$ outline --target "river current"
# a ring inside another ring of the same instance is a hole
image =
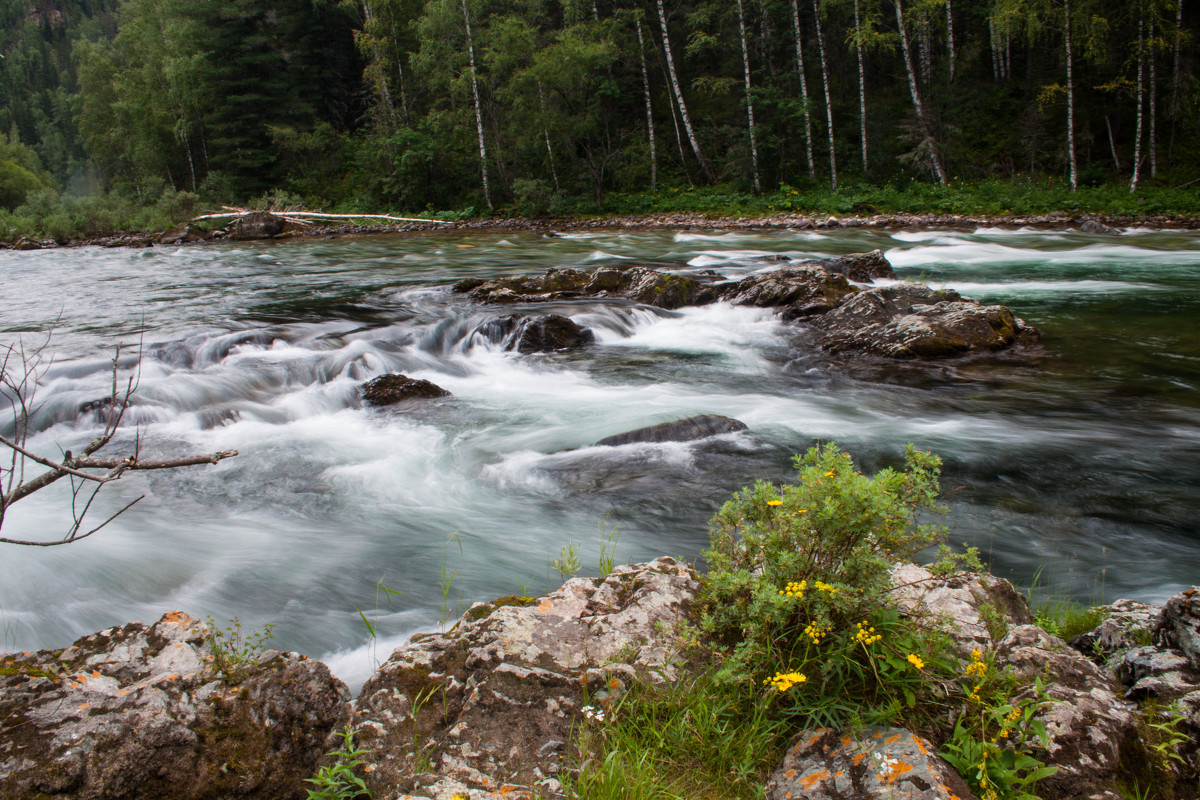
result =
[[[91,516],[98,521],[140,495],[145,498],[90,539],[56,549],[0,546],[0,651],[64,646],[81,634],[176,609],[253,629],[275,623],[275,646],[322,658],[354,685],[410,633],[450,621],[473,600],[545,591],[561,581],[551,563],[563,545],[578,543],[584,574],[595,574],[605,538],[616,526],[618,563],[669,554],[696,561],[707,542],[707,520],[733,492],[756,479],[787,480],[792,456],[821,441],[837,441],[866,471],[899,464],[907,442],[941,454],[951,541],[978,546],[996,575],[1094,603],[1126,596],[1155,602],[1200,579],[1200,233],[1129,229],[1110,237],[1057,230],[1000,229],[686,232],[456,233],[335,240],[1,253],[0,344],[36,345],[52,330],[30,445],[48,455],[79,448],[98,432],[98,415],[86,405],[108,393],[113,345],[122,344],[124,368],[141,367],[135,403],[111,452],[125,454],[138,436],[143,456],[237,449],[241,455],[215,466],[128,475],[105,490]],[[920,279],[990,303],[1004,303],[1044,333],[1035,351],[940,363],[893,363],[824,355],[768,310],[718,305],[670,312],[617,302],[581,302],[522,308],[474,307],[448,290],[455,280],[546,269],[640,263],[682,271],[714,270],[731,278],[778,266],[757,256],[820,257],[882,248],[901,279]],[[479,325],[504,314],[561,312],[597,333],[596,345],[570,354],[519,355],[478,334]],[[699,413],[725,414],[747,423],[749,431],[694,443],[590,447],[604,436]],[[54,538],[68,524],[69,488],[64,481],[13,506],[1,530],[9,537]],[[385,371],[428,379],[453,393],[445,400],[388,409],[363,408],[356,387]]]

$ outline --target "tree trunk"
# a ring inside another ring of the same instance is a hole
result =
[[[1118,175],[1122,169],[1116,146],[1110,118],[1106,115],[1105,119],[1110,147],[1111,152]]]
[[[923,138],[922,145],[926,152],[934,172],[939,182],[944,185],[947,181],[938,156],[920,97],[903,18],[902,0],[894,0],[897,22],[902,50],[910,92],[919,129]]]
[[[1157,151],[1156,142],[1157,90],[1156,85],[1157,81],[1155,51],[1153,46],[1154,38],[1154,25],[1152,21],[1149,25],[1149,40],[1151,44],[1147,57],[1149,64],[1149,101],[1148,140],[1150,171],[1150,177],[1153,179],[1157,177]]]
[[[798,5],[798,0],[792,0],[793,18],[798,69],[800,81],[803,108],[806,154],[809,178],[810,180],[815,179],[815,164],[813,155],[812,132],[810,107],[802,43],[802,34],[800,24]]]
[[[1064,0],[1064,42],[1066,61],[1067,81],[1067,140],[1069,164],[1070,185],[1072,192],[1077,191],[1077,167],[1074,126],[1073,60],[1071,38],[1071,23],[1070,0]]]
[[[738,21],[743,64],[744,85],[747,110],[748,130],[751,153],[753,182],[755,193],[761,193],[762,189],[760,179],[753,104],[751,92],[751,79],[749,58],[744,17],[744,9],[742,0],[737,0]]]
[[[1135,144],[1132,175],[1130,183],[1130,193],[1136,192],[1139,183],[1140,171],[1143,119],[1143,72],[1145,59],[1143,33],[1143,22],[1139,19],[1138,46],[1138,61],[1136,99],[1136,123]]]
[[[1169,113],[1171,121],[1171,134],[1168,152],[1168,162],[1173,163],[1173,149],[1178,118],[1180,110],[1179,101],[1181,81],[1181,57],[1183,0],[1178,0],[1174,50],[1172,96]]]
[[[994,81],[999,84],[1001,76],[1001,64],[994,19],[989,17],[988,23],[989,27],[990,41]]]
[[[655,189],[657,182],[657,166],[655,132],[651,99],[651,92],[645,55],[644,40],[639,18],[635,16],[635,23],[639,47],[640,64],[642,76],[644,101],[647,121],[647,126],[650,160],[650,183],[651,189]]]
[[[382,68],[382,59],[377,41],[371,33],[365,34],[370,37],[372,56],[374,62],[372,71],[375,77],[374,81],[384,107],[389,125],[394,124],[396,114],[385,74]],[[363,0],[361,4],[364,32],[368,29],[374,17],[370,4],[367,0]]]
[[[947,45],[948,49],[948,62],[949,78],[951,82],[954,78],[955,56],[954,30],[951,0],[946,0]]]
[[[829,151],[831,188],[837,190],[838,184],[830,87],[822,30],[818,0],[813,0],[814,16],[820,61],[826,108],[827,128]]]
[[[672,88],[683,124],[693,151],[699,162],[707,180],[711,184],[717,182],[712,166],[704,155],[694,131],[683,96],[675,68],[669,40],[668,28],[663,4],[663,0],[657,0],[657,10],[662,34],[665,56]]]
[[[543,135],[547,151],[553,181],[556,192],[560,190],[560,184],[556,169],[555,160],[550,137],[547,129],[543,123]],[[544,93],[543,82],[539,79],[537,82],[541,111],[544,119],[548,116]]]
[[[475,63],[473,44],[467,0],[462,0],[462,6],[466,30],[473,97],[481,166],[482,186],[486,203],[489,211],[495,210],[491,199],[487,165],[487,155]]]
[[[863,175],[866,176],[868,172],[868,149],[866,123],[865,83],[859,2],[859,0],[854,0],[854,16],[856,40],[856,54],[858,74],[858,84],[860,119],[860,133]]]

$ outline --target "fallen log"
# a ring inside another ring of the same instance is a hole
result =
[[[225,212],[206,214],[192,218],[192,222],[212,219],[239,218],[255,213],[265,213],[303,223],[311,219],[378,219],[402,222],[412,222],[453,225],[453,222],[420,218],[410,218],[379,214],[336,214],[320,212],[294,211],[276,211],[260,212],[238,209],[229,209]]]

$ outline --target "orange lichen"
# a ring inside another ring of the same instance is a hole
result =
[[[553,605],[552,601],[547,598],[540,603],[538,608],[538,612],[545,613],[550,611],[553,609]]]
[[[861,764],[864,760],[866,756],[862,753],[852,756],[851,761],[852,765],[857,766]]]
[[[819,783],[828,780],[831,773],[827,769],[822,769],[804,777],[800,781],[801,788],[807,790]]]
[[[881,781],[888,783],[893,783],[909,772],[913,771],[914,766],[898,761],[889,766],[886,772],[880,773],[879,777]]]
[[[885,739],[885,744],[891,744],[901,739],[903,735],[896,734],[892,736]]]
[[[929,755],[928,742],[922,738],[914,736],[913,741],[915,745],[922,754]]]
[[[100,678],[102,673],[98,670],[94,670],[91,674],[92,679],[93,678]]]

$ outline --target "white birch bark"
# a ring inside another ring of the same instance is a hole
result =
[[[1073,60],[1071,38],[1071,21],[1070,0],[1064,0],[1064,43],[1066,60],[1067,82],[1067,136],[1070,184],[1072,192],[1077,191],[1077,166],[1074,127],[1074,99],[1073,76]]]
[[[716,179],[711,165],[705,157],[695,134],[682,93],[674,64],[669,38],[663,0],[657,0],[657,9],[662,35],[664,50],[672,88],[678,108],[690,145],[700,164],[708,182],[715,183]]]
[[[655,131],[651,98],[651,94],[642,29],[640,23],[640,18],[635,17],[635,24],[639,47],[640,64],[642,77],[644,101],[647,121],[647,127],[650,161],[650,185],[653,190],[657,183],[657,165]]]
[[[802,34],[799,17],[798,0],[792,0],[792,7],[798,70],[799,74],[803,107],[806,153],[808,172],[810,180],[815,179],[815,165],[813,153],[811,115],[802,42]]]
[[[487,155],[477,77],[469,13],[467,0],[462,0],[462,7],[464,15],[466,34],[467,38],[472,90],[480,156],[482,184],[485,200],[489,211],[495,210],[491,199],[487,165]]]
[[[831,188],[836,190],[838,186],[836,159],[832,113],[830,87],[818,0],[813,0],[814,18],[817,38],[825,100],[828,141],[829,147],[830,172]]]
[[[1181,81],[1181,62],[1182,28],[1183,0],[1178,0],[1174,50],[1173,78],[1172,97],[1170,110],[1172,121],[1179,117],[1179,100]]]
[[[1150,177],[1153,179],[1157,177],[1156,119],[1157,115],[1157,81],[1155,52],[1153,47],[1154,37],[1154,23],[1149,22],[1149,40],[1151,44],[1147,55],[1149,70],[1148,78],[1149,84],[1148,146],[1149,154]]]
[[[1111,154],[1114,160],[1114,164],[1118,174],[1119,174],[1122,168],[1115,143],[1115,139],[1112,128],[1110,119],[1106,114],[1105,118]]]
[[[1001,76],[1001,64],[994,19],[989,17],[988,23],[989,27],[991,53],[994,81],[999,83]]]
[[[555,159],[551,141],[547,128],[543,124],[543,134],[548,156],[552,177],[556,192],[560,190],[560,184],[556,169]],[[543,118],[548,116],[543,84],[540,78],[537,82],[539,96],[539,100]]]
[[[920,98],[917,80],[912,61],[908,39],[903,17],[902,0],[894,0],[894,5],[902,50],[910,92],[919,129],[923,138],[922,146],[925,150],[938,181],[944,185],[947,181],[938,156]]]
[[[749,56],[746,37],[746,31],[744,17],[744,9],[742,0],[737,0],[738,21],[743,64],[743,72],[748,124],[748,129],[751,153],[753,182],[755,192],[759,194],[762,190],[760,179],[754,116]]]
[[[954,29],[951,0],[945,0],[946,12],[947,34],[948,60],[949,78],[952,82],[954,78],[955,58],[955,52]]]
[[[1143,22],[1139,19],[1137,84],[1136,99],[1136,128],[1132,175],[1130,183],[1130,193],[1136,192],[1139,183],[1143,124],[1143,73],[1145,60],[1143,34]]]
[[[854,0],[854,16],[856,40],[856,54],[858,74],[858,85],[860,120],[860,136],[863,173],[865,177],[868,172],[868,149],[866,123],[865,82],[859,0]]]

